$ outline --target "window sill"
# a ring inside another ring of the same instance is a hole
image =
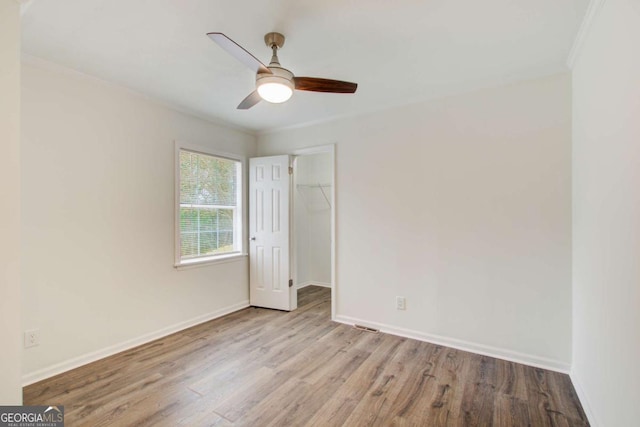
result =
[[[204,267],[213,265],[239,261],[249,256],[247,255],[249,254],[235,253],[234,254],[215,256],[217,257],[205,258],[188,261],[184,261],[181,263],[173,265],[177,271],[194,268]]]

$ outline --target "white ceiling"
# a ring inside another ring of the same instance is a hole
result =
[[[247,129],[261,131],[367,112],[500,84],[566,71],[566,60],[589,0],[288,0],[30,0],[23,13],[23,52],[128,87],[202,116],[222,120]],[[247,111],[236,110],[236,105],[254,89],[254,74],[204,35],[213,31],[223,32],[267,64],[271,54],[263,41],[264,33],[278,30],[288,38],[279,56],[282,64],[297,75],[330,78],[358,82],[360,87],[355,95],[322,94],[297,91],[288,103],[276,105],[263,102]]]

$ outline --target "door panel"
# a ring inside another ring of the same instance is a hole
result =
[[[288,155],[250,158],[249,187],[250,197],[249,204],[250,226],[250,305],[281,310],[288,310],[292,308],[289,288],[290,268],[289,230],[290,214],[290,180],[289,169],[290,159]]]

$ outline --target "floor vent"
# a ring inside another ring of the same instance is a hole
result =
[[[354,328],[360,330],[367,332],[373,333],[377,333],[380,331],[377,329],[372,328],[365,326],[356,324],[355,323]]]

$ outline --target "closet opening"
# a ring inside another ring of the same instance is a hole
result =
[[[292,270],[298,299],[297,304],[299,308],[309,305],[326,306],[327,314],[333,318],[335,313],[334,291],[334,211],[335,191],[333,146],[294,153],[293,196]]]

